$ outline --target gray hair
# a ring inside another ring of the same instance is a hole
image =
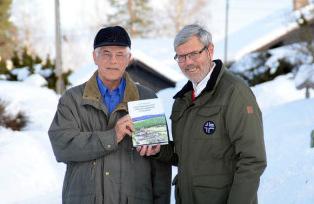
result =
[[[189,38],[193,36],[196,36],[204,46],[210,46],[208,45],[212,44],[212,36],[210,32],[206,30],[203,26],[196,24],[191,24],[185,26],[179,31],[174,40],[174,49],[179,46],[183,44],[188,41]]]

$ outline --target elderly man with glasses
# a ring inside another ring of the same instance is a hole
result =
[[[97,34],[94,41],[93,59],[98,69],[88,81],[66,91],[59,101],[58,108],[49,130],[49,136],[57,161],[65,163],[67,167],[63,185],[62,200],[63,204],[165,204],[170,203],[171,164],[158,161],[156,157],[149,156],[159,151],[161,145],[153,146],[146,146],[136,149],[132,147],[131,132],[135,130],[127,109],[127,102],[136,100],[156,98],[155,92],[139,84],[135,84],[125,71],[131,59],[131,43],[128,33],[120,26],[101,28]]]
[[[220,60],[213,60],[214,47],[210,33],[201,26],[194,24],[185,26],[176,36],[174,42],[174,47],[176,54],[174,58],[177,62],[182,72],[189,80],[185,85],[174,97],[175,101],[173,105],[171,117],[174,148],[166,150],[162,148],[158,155],[167,161],[171,161],[178,166],[178,173],[174,179],[176,203],[181,204],[257,204],[257,194],[260,178],[266,166],[266,156],[263,135],[262,115],[252,91],[245,83],[228,71]]]

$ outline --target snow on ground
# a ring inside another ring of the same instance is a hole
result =
[[[305,98],[305,90],[297,90],[295,86],[295,81],[292,74],[288,74],[286,75],[278,76],[275,80],[264,83],[262,85],[258,85],[254,87],[252,87],[252,89],[257,99],[259,105],[263,111],[267,113],[268,109],[285,104],[285,103]],[[312,96],[314,96],[314,92],[312,89],[310,92]],[[314,124],[313,127],[314,129]]]
[[[296,90],[292,73],[287,75],[278,77],[274,80],[252,88],[261,107],[263,113],[265,142],[267,154],[268,165],[265,172],[262,177],[259,192],[259,203],[264,204],[309,204],[314,203],[314,149],[310,149],[310,134],[314,127],[314,111],[313,106],[314,102],[314,98],[305,100],[305,90]],[[310,96],[314,95],[313,89]]]
[[[13,131],[0,127],[0,160],[1,164],[0,173],[0,193],[1,203],[5,204],[18,203],[28,203],[32,204],[43,203],[61,203],[61,188],[64,172],[64,165],[58,164],[55,160],[49,140],[47,132],[55,111],[57,104],[58,96],[52,91],[46,88],[36,86],[36,81],[40,81],[37,76],[28,78],[26,82],[14,82],[0,81],[0,98],[10,103],[5,111],[14,115],[19,111],[25,112],[30,121],[27,127],[22,132]],[[31,83],[32,78],[36,80]],[[49,200],[53,202],[45,202]]]
[[[1,165],[0,172],[0,193],[1,203],[8,204],[36,204],[40,203],[51,204],[57,204],[61,203],[62,182],[65,170],[65,165],[56,162],[50,144],[47,132],[57,106],[58,96],[52,91],[39,86],[35,83],[30,83],[33,79],[27,79],[29,83],[0,81],[0,98],[9,102],[8,112],[14,115],[18,111],[23,111],[28,115],[30,122],[26,128],[20,132],[13,131],[0,127],[0,161]],[[296,90],[291,75],[279,77],[272,81],[252,88],[263,111],[266,147],[268,159],[268,166],[262,178],[259,193],[260,204],[292,204],[296,203],[309,204],[314,203],[314,149],[310,149],[310,133],[314,126],[314,111],[313,107],[314,99],[304,100],[304,91]],[[177,88],[160,91],[157,95],[163,100],[167,116],[169,115],[173,101],[171,97],[186,82],[180,81]],[[174,167],[173,175],[177,171]],[[85,77],[89,78],[92,72]],[[174,203],[174,197],[171,202]]]
[[[285,203],[294,204],[310,204],[314,203],[314,149],[310,149],[310,134],[314,127],[314,110],[313,108],[314,98],[307,100],[301,100],[295,101],[281,105],[264,114],[265,143],[267,151],[268,165],[267,169],[262,177],[259,192],[260,204],[280,204]]]
[[[300,88],[303,87],[303,88],[307,86],[309,87],[313,87],[314,85],[314,63],[312,64],[307,64],[301,65],[297,74],[295,78],[295,85],[298,89],[299,86]]]

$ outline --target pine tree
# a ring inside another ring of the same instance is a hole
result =
[[[136,37],[140,36],[144,37],[150,35],[153,22],[151,21],[152,17],[152,9],[149,4],[149,0],[110,0],[110,3],[114,10],[110,15],[109,13],[108,20],[110,25],[118,25],[122,26],[127,29],[132,37]]]
[[[7,69],[6,62],[2,60],[2,62],[0,59],[0,81],[2,79],[1,75],[5,75],[9,73],[9,70]]]
[[[15,34],[16,34],[14,25],[9,21],[10,13],[10,9],[12,1],[13,0],[0,0],[0,61],[3,61],[8,59],[12,56],[14,48],[14,44]]]
[[[42,65],[42,69],[45,70],[51,70],[50,75],[48,75],[42,76],[46,79],[47,83],[47,87],[51,89],[56,90],[56,86],[57,78],[55,71],[55,65],[54,60],[51,59],[49,54],[47,56],[44,63]],[[62,77],[65,84],[65,86],[67,86],[71,85],[71,84],[68,78],[72,73],[72,72],[69,68],[67,71],[63,70]]]
[[[55,63],[54,65],[52,61],[54,60],[51,59],[49,53],[46,58],[45,62],[42,67],[44,68],[42,69],[50,69],[54,70],[55,68]]]
[[[23,47],[22,51],[19,52],[15,50],[11,60],[13,67],[13,69],[25,68],[26,67],[31,75],[35,73],[35,65],[41,64],[41,71],[36,70],[36,72],[46,79],[47,83],[47,87],[51,89],[56,90],[56,86],[57,78],[55,71],[55,60],[51,59],[50,55],[47,55],[46,59],[42,60],[38,55],[34,54],[30,54],[27,48],[28,47]],[[6,69],[1,69],[1,65],[0,67],[0,74],[2,74],[6,75],[6,79],[12,81],[18,81],[17,76],[8,70]],[[71,84],[68,78],[71,74],[72,72],[69,68],[66,72],[65,69],[62,74],[63,79],[66,86],[72,85]]]
[[[23,66],[18,53],[15,49],[13,52],[13,56],[11,58],[11,62],[12,60],[13,67],[18,68],[23,67]]]

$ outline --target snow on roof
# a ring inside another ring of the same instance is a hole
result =
[[[299,25],[295,22],[290,24],[285,27],[279,27],[270,32],[264,36],[260,37],[262,38],[257,39],[253,42],[252,42],[245,47],[243,48],[236,54],[235,59],[239,59],[240,58],[244,55],[259,48],[263,45],[265,45],[274,40],[293,30],[297,28],[298,26]],[[262,28],[260,29],[264,29],[266,28]]]
[[[134,58],[141,61],[141,62],[145,64],[155,71],[159,73],[171,81],[176,82],[182,80],[184,77],[184,75],[180,72],[173,69],[164,64],[159,62],[151,57],[150,57],[143,52],[139,50],[134,50],[133,52],[132,50],[133,56]]]
[[[229,60],[235,60],[240,58],[244,55],[263,46],[264,45],[275,40],[293,30],[298,27],[297,20],[302,14],[306,20],[311,21],[314,19],[314,4],[310,4],[309,6],[305,7],[301,10],[292,12],[290,8],[286,8],[279,11],[261,20],[255,22],[247,26],[239,31],[234,33],[229,36],[228,57]],[[223,47],[224,41],[217,42],[217,47],[216,51],[218,55],[222,56],[223,51]]]
[[[184,75],[181,72],[176,62],[173,58],[175,54],[173,47],[173,38],[154,38],[150,39],[146,38],[147,39],[135,39],[132,41],[134,49],[131,50],[135,58],[138,59],[153,69],[167,78],[171,80],[176,82],[184,79]]]
[[[282,23],[283,19],[280,18],[271,20],[271,25],[273,26],[277,25],[276,26],[273,30],[269,30],[264,27],[259,27],[262,29],[267,29],[265,30],[270,32],[250,44],[246,47],[245,47],[241,50],[239,52],[234,58],[238,58],[244,55],[244,54],[257,49],[264,45],[273,41],[298,28],[299,26],[297,22],[298,19],[303,15],[306,21],[312,21],[314,18],[314,5],[309,5],[303,9],[293,12],[291,15],[290,14],[286,23]]]

